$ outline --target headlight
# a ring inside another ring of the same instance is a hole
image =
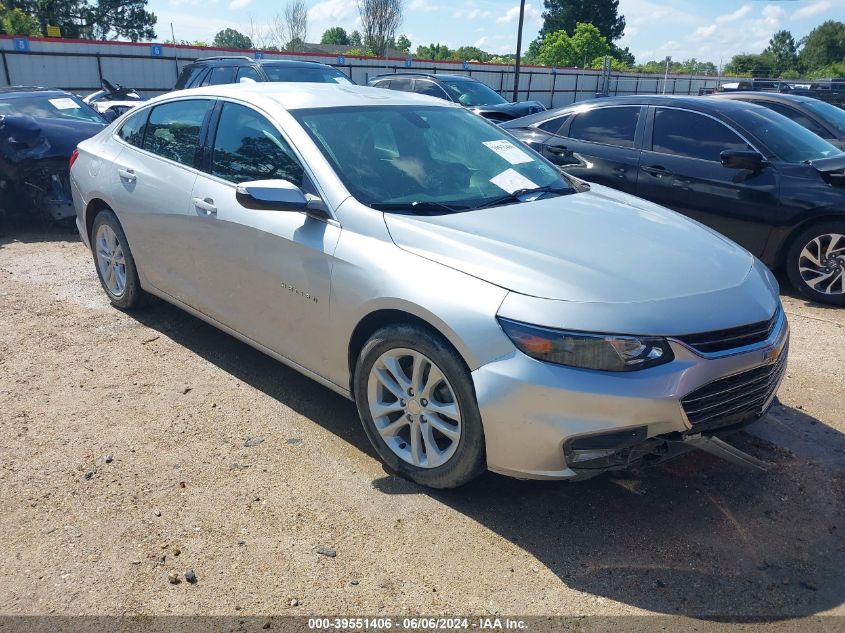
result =
[[[508,336],[520,351],[538,360],[580,368],[619,372],[639,370],[670,362],[674,357],[668,342],[662,338],[572,332],[529,325],[499,317],[498,321]]]

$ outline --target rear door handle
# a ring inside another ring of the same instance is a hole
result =
[[[208,215],[217,215],[217,207],[213,203],[213,199],[209,198],[202,199],[195,196],[192,200],[194,207],[204,212]]]
[[[671,176],[672,172],[668,170],[664,167],[659,165],[652,166],[646,166],[642,167],[642,170],[647,173],[658,178],[666,176]]]
[[[134,170],[130,168],[122,169],[124,168],[118,168],[117,172],[121,179],[131,183],[137,181],[137,177],[134,173]]]

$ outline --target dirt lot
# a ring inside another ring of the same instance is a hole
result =
[[[845,613],[845,310],[814,306],[789,294],[783,297],[794,334],[788,374],[772,413],[733,441],[775,467],[759,475],[703,454],[692,454],[633,478],[602,478],[579,484],[520,482],[490,475],[461,490],[435,493],[388,475],[373,456],[351,403],[200,321],[161,302],[137,315],[111,309],[96,279],[90,255],[72,233],[13,233],[0,243],[0,614],[435,614],[442,613],[566,615],[660,613],[710,619],[718,615],[779,617]],[[194,569],[198,582],[170,584],[168,574]]]

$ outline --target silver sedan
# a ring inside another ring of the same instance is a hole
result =
[[[785,370],[788,328],[773,275],[748,252],[710,230],[660,206],[567,176],[496,126],[459,107],[427,97],[356,86],[243,84],[179,91],[144,103],[77,148],[70,164],[79,233],[89,246],[104,290],[115,307],[135,310],[151,294],[181,307],[355,401],[368,438],[389,468],[433,488],[459,486],[487,469],[521,478],[582,479],[609,470],[655,463],[706,443],[765,414]]]

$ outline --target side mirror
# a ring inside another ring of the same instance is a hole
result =
[[[721,164],[727,168],[749,170],[753,172],[759,172],[767,163],[762,155],[755,151],[726,150],[720,153]]]
[[[243,182],[236,186],[236,198],[239,203],[246,208],[260,210],[303,211],[308,210],[308,202],[302,190],[291,182],[280,179]]]

